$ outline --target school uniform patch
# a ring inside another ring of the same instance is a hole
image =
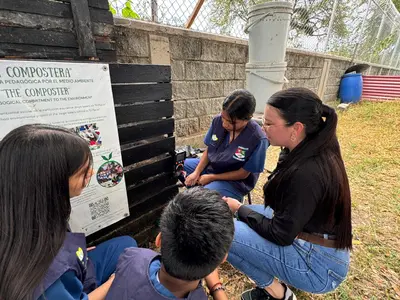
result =
[[[79,247],[77,251],[76,250],[76,254],[79,260],[83,263],[84,256],[84,252],[83,252],[82,248]]]
[[[234,155],[233,156],[234,159],[241,161],[245,161],[246,154],[247,153],[245,152],[249,150],[250,149],[239,146],[236,151]]]
[[[214,134],[212,136],[212,141],[218,141],[218,137]]]

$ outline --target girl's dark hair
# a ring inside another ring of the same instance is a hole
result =
[[[321,179],[326,190],[321,203],[317,208],[319,212],[321,225],[328,224],[335,225],[338,249],[352,249],[351,202],[349,183],[336,134],[337,120],[337,115],[334,109],[324,104],[314,92],[304,88],[292,88],[275,93],[266,103],[279,110],[281,116],[289,126],[299,122],[305,125],[306,138],[279,163],[274,175],[264,186],[264,195],[270,191],[274,191],[279,187],[280,183],[291,176],[303,162],[311,158],[317,162],[321,171]],[[268,200],[265,196],[265,204],[269,205]]]
[[[86,142],[75,134],[65,129],[48,125],[25,125],[10,132],[0,143],[0,269],[1,278],[0,283],[0,300],[12,300],[32,299],[34,291],[39,285],[62,245],[67,231],[71,208],[69,193],[69,178],[80,170],[89,162],[86,172],[91,168],[92,162],[91,153]]]
[[[253,95],[248,91],[243,89],[239,89],[234,91],[227,97],[225,99],[221,108],[228,114],[232,121],[237,120],[250,120],[254,114],[256,105],[256,101]]]

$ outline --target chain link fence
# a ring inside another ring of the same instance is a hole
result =
[[[358,60],[400,68],[400,14],[391,0],[292,0],[294,10],[290,26],[288,46],[293,48],[342,56]],[[193,30],[248,39],[248,35],[244,33],[249,6],[268,1],[264,0],[205,0],[194,21],[190,28]],[[117,16],[151,21],[178,27],[185,27],[199,0],[109,0],[111,11]]]

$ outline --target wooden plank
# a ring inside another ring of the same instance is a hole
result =
[[[69,19],[63,18],[59,18],[48,16],[28,13],[11,11],[0,10],[0,23],[4,26],[9,26],[31,28],[45,30],[60,31],[64,31],[73,33],[73,21]]]
[[[172,174],[174,171],[174,159],[171,155],[165,158],[153,163],[137,168],[135,168],[125,173],[125,177],[126,185],[129,186],[139,183],[144,180],[162,173],[166,173],[170,172]]]
[[[114,24],[114,21],[113,16],[111,12],[107,10],[92,8],[89,9],[90,13],[90,17],[93,23],[94,22],[110,24]]]
[[[139,246],[144,247],[149,247],[150,243],[154,243],[155,240],[159,232],[159,230],[158,226],[154,225],[153,225],[134,235],[134,238]]]
[[[133,126],[123,127],[118,129],[120,144],[124,144],[136,141],[145,139],[156,136],[173,133],[174,131],[174,119],[170,118],[171,119],[166,119],[153,121],[149,121],[144,123],[140,123],[132,125]]]
[[[36,46],[48,46],[70,48],[78,48],[78,44],[73,33],[63,32],[49,31],[45,31],[34,29],[26,28],[0,27],[0,41],[3,43],[20,44]],[[102,50],[114,50],[114,46],[108,43],[96,42],[96,48]]]
[[[134,219],[128,217],[97,232],[92,234],[87,237],[87,242],[89,246],[96,245],[113,237],[125,235],[133,236],[138,234],[149,226],[157,225],[157,221],[161,215],[164,205],[153,210],[149,210],[149,211],[138,218]]]
[[[170,82],[171,80],[171,67],[162,65],[144,65],[122,64],[110,64],[110,71],[111,79],[112,83],[131,83]]]
[[[43,15],[59,17],[66,18],[72,18],[72,14],[71,12],[70,5],[65,3],[53,1],[43,0],[28,1],[26,0],[2,0],[0,3],[0,9],[23,12],[32,13]]]
[[[102,9],[108,10],[109,9],[108,0],[88,0],[88,3],[89,7],[97,8]],[[62,2],[66,2],[68,3],[72,1],[70,0],[62,0]]]
[[[170,153],[174,151],[175,147],[175,137],[169,137],[168,138],[164,138],[155,142],[147,143],[129,148],[122,151],[122,156],[123,164],[127,166],[133,164],[161,155],[165,153]]]
[[[101,50],[97,49],[97,55],[100,60],[100,61],[105,62],[114,62],[117,60],[117,56],[116,51],[112,50],[113,51],[107,50]]]
[[[147,200],[134,205],[130,207],[130,217],[135,218],[137,218],[144,214],[150,210],[151,210],[164,205],[170,201],[178,192],[178,187],[175,185],[165,189],[160,193],[159,193],[155,196]]]
[[[172,187],[170,186],[176,185],[177,180],[174,176],[174,174],[168,173],[164,173],[141,184],[133,187],[128,187],[128,193],[127,191],[128,196],[129,206],[133,206],[137,203],[144,201],[158,194],[162,190],[167,187]]]
[[[79,58],[78,48],[67,48],[47,46],[31,45],[18,44],[6,43],[0,43],[0,57],[21,57],[33,59],[75,59]]]
[[[112,88],[114,99],[114,103],[119,104],[125,104],[137,102],[153,101],[158,100],[168,100],[172,98],[172,83],[161,83],[159,84],[147,84],[119,85],[113,85]]]
[[[185,25],[185,28],[189,29],[191,27],[195,20],[200,10],[204,3],[204,0],[198,0],[194,9],[191,15]]]
[[[144,121],[151,120],[160,119],[164,117],[172,117],[173,113],[173,101],[165,101],[163,102],[157,102],[146,104],[126,106],[121,106],[115,107],[117,121],[118,125]]]
[[[66,59],[68,60],[79,59],[81,58],[79,52],[77,48],[67,48],[50,46],[30,45],[20,44],[4,43],[0,43],[0,57],[20,57],[34,59],[57,59],[61,60]],[[97,50],[97,55],[101,61],[108,62],[115,62],[117,58],[115,51],[103,50]]]
[[[43,15],[64,18],[72,19],[73,17],[71,8],[71,0],[67,1],[70,3],[65,3],[56,1],[42,0],[26,1],[28,0],[2,0],[0,3],[0,9]],[[112,13],[107,10],[109,9],[102,9],[91,7],[89,9],[90,15],[92,22],[96,22],[109,24],[113,24],[113,18]]]
[[[28,44],[33,45],[51,46],[66,47],[70,47],[74,48],[78,46],[75,38],[74,34],[65,32],[43,31],[35,29],[25,28],[0,27],[0,41],[3,43]]]
[[[35,29],[55,31],[63,31],[67,32],[74,33],[74,27],[73,20],[71,19],[48,16],[22,12],[4,10],[0,10],[0,22],[3,26],[31,28]],[[101,23],[92,22],[92,30],[93,34],[97,37],[111,37],[113,30],[113,25]]]
[[[96,45],[96,49],[104,50],[108,50],[113,51],[115,50],[114,43],[100,41],[96,41],[95,44]]]
[[[89,13],[88,0],[71,0],[71,7],[74,21],[76,36],[77,34],[77,40],[79,47],[79,52],[80,56],[85,57],[97,57],[96,48],[91,28],[91,21]]]

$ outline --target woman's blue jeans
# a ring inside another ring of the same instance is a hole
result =
[[[235,234],[232,246],[229,253],[228,260],[234,267],[254,280],[258,287],[263,288],[270,286],[275,278],[276,278],[297,289],[312,293],[321,294],[329,292],[337,288],[338,285],[343,282],[348,272],[349,266],[350,255],[349,251],[329,248],[310,243],[304,240],[296,239],[292,245],[288,246],[279,246],[265,239],[259,235],[243,222],[239,221],[235,221]],[[262,205],[251,205],[250,208],[262,214],[271,219],[273,216],[273,210],[268,207],[266,208]]]

